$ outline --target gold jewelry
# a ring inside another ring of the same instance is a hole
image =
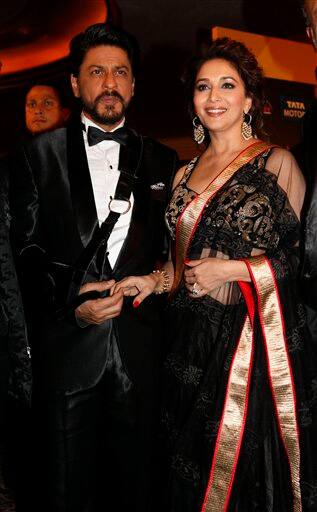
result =
[[[159,274],[163,276],[163,281],[161,286],[158,290],[153,292],[155,294],[159,294],[166,293],[170,288],[170,277],[167,271],[163,269],[159,270],[153,270],[152,273],[155,274]]]
[[[192,122],[193,124],[194,140],[199,144],[200,144],[204,141],[205,137],[205,133],[203,125],[202,125],[198,116],[195,116]]]
[[[244,115],[241,132],[242,133],[242,137],[246,140],[248,140],[252,138],[252,125],[251,127],[252,118],[251,114],[247,113],[244,113]]]

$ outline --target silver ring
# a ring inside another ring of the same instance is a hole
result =
[[[201,290],[202,289],[198,288],[197,283],[195,282],[192,289],[192,295],[197,296],[200,294]]]

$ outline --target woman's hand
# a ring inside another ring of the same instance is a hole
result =
[[[152,294],[159,284],[161,279],[161,274],[151,274],[143,276],[132,276],[125,278],[118,282],[113,286],[111,290],[110,295],[116,294],[119,290],[122,290],[125,296],[134,296],[133,307],[138,307],[145,298],[151,294]]]
[[[198,260],[186,260],[185,263],[186,267],[184,272],[185,284],[192,297],[201,297],[205,295],[216,288],[218,288],[228,281],[227,270],[226,264],[229,262],[218,258],[205,258]]]
[[[243,281],[250,282],[250,276],[246,265],[243,261],[235,260],[227,260],[216,258],[204,258],[199,260],[185,260],[186,267],[184,272],[184,276],[186,287],[193,298],[199,298],[220,287],[228,282],[237,281]]]

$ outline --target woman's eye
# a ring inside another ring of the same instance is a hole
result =
[[[224,83],[222,87],[226,89],[233,89],[235,87],[234,84],[227,82],[225,83]]]
[[[198,84],[200,85],[196,85],[198,86],[196,87],[198,91],[204,91],[208,89],[208,88],[207,84]]]

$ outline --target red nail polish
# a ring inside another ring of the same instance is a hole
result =
[[[187,258],[185,258],[184,261],[185,264],[187,264],[191,261]]]
[[[133,307],[136,308],[140,305],[140,302],[136,300],[136,301],[133,302]]]

